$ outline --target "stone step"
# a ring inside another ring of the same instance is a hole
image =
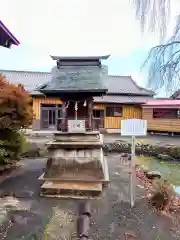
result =
[[[70,148],[74,149],[81,148],[90,148],[97,149],[102,147],[103,145],[103,143],[98,141],[90,142],[87,141],[87,142],[78,141],[74,142],[65,142],[55,141],[52,141],[45,143],[48,147],[49,148],[64,148],[62,149]]]
[[[59,182],[59,181],[63,183],[63,182],[67,182],[67,179],[63,179],[59,177],[60,178],[56,177],[58,178],[54,177],[45,177],[45,173],[44,173],[37,179],[41,181],[46,181]],[[105,179],[99,180],[95,180],[83,179],[84,184],[85,183],[92,183],[90,184],[102,183],[103,186],[108,184],[109,182],[109,176],[107,173],[106,177],[107,176]],[[68,179],[68,182],[75,183],[77,183],[82,182],[82,179],[76,179],[78,178],[74,179],[74,178],[72,179]]]
[[[93,199],[101,197],[102,189],[102,183],[76,183],[68,182],[46,181],[41,187],[41,196],[46,197],[62,198],[67,199],[67,198],[76,199]]]

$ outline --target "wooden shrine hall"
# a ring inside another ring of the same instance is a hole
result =
[[[86,131],[92,131],[95,127],[95,123],[93,120],[93,97],[102,96],[107,93],[106,80],[108,76],[108,72],[107,67],[102,65],[101,62],[102,59],[106,59],[110,56],[94,57],[56,57],[52,56],[53,60],[57,60],[56,61],[57,66],[53,68],[52,73],[52,79],[49,83],[42,87],[37,89],[48,97],[59,97],[63,103],[60,109],[61,113],[60,112],[61,118],[57,122],[57,130],[62,131],[67,131],[67,120],[83,120],[85,124]]]

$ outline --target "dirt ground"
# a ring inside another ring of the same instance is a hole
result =
[[[9,195],[13,195],[12,200],[7,197],[0,199],[0,240],[19,240],[23,239],[28,240],[41,239],[39,240],[66,239],[76,239],[76,235],[77,201],[40,198],[39,193],[40,183],[37,179],[42,173],[46,163],[46,159],[28,159],[22,161],[22,167],[9,179],[0,185],[1,194]],[[145,191],[137,186],[136,191],[136,204],[133,210],[130,209],[129,196],[129,176],[127,172],[127,166],[122,166],[118,155],[107,155],[111,182],[109,187],[105,190],[104,195],[101,200],[94,200],[91,202],[92,208],[92,223],[90,231],[90,235],[92,240],[110,239],[114,240],[119,239],[124,239],[124,233],[133,233],[137,240],[174,240],[180,239],[180,233],[178,229],[178,225],[173,224],[172,220],[167,217],[159,215],[153,212],[146,200],[141,198]]]

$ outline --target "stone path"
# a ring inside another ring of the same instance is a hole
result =
[[[39,198],[39,194],[40,184],[37,179],[41,174],[45,165],[45,159],[30,159],[24,161],[21,169],[17,171],[17,174],[0,185],[0,189],[8,194],[13,195],[11,198],[6,197],[0,200],[0,215],[7,214],[5,218],[1,220],[2,225],[0,231],[0,240],[4,239],[9,240],[19,240],[24,239],[28,240],[39,239],[45,240],[60,239],[76,240],[76,235],[77,201]],[[93,240],[110,239],[114,240],[119,239],[124,239],[124,233],[131,232],[135,235],[137,240],[151,240],[156,239],[171,240],[180,239],[180,235],[178,232],[177,226],[173,225],[171,219],[161,216],[155,214],[145,200],[141,199],[144,190],[137,187],[137,199],[135,208],[130,211],[129,198],[129,178],[126,167],[122,166],[118,155],[108,155],[108,160],[111,179],[111,183],[108,189],[106,190],[102,199],[92,201],[92,215],[91,238]],[[9,204],[3,205],[9,198]],[[5,209],[8,210],[6,214]]]

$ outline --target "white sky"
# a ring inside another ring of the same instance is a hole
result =
[[[20,46],[10,49],[0,48],[0,68],[4,68],[23,69],[36,69],[40,70],[49,68],[53,65],[52,61],[49,57],[50,54],[59,55],[91,55],[110,54],[113,56],[126,56],[136,49],[148,49],[158,43],[158,38],[149,33],[142,35],[140,29],[140,25],[135,16],[135,9],[129,2],[133,0],[41,0],[7,0],[9,1],[0,0],[0,18],[3,22],[21,43]],[[172,0],[172,15],[174,16],[180,12],[180,0]],[[143,82],[143,76],[139,73],[137,68],[137,72],[130,72],[138,81]]]
[[[135,20],[135,12],[129,0],[45,0],[8,0],[6,3],[4,0],[0,0],[1,6],[0,11],[1,19],[15,35],[19,39],[22,44],[46,53],[49,53],[65,55],[92,55],[104,53],[110,53],[117,56],[120,55],[126,55],[134,49],[141,47],[150,47],[156,43],[156,39],[152,36],[149,35],[142,37],[139,27],[139,22]]]

